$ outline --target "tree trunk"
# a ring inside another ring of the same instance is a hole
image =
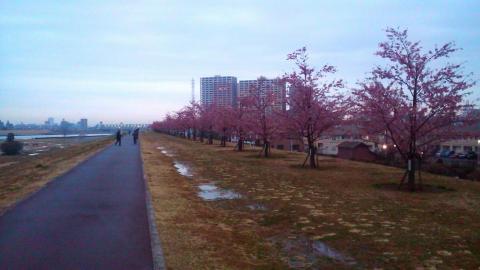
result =
[[[221,140],[221,145],[222,147],[226,147],[226,136],[224,135],[222,135]]]
[[[222,147],[226,147],[227,136],[226,135],[226,128],[223,128],[222,131],[221,141],[221,145]]]
[[[241,137],[239,137],[238,144],[238,151],[243,151],[243,138]]]
[[[264,157],[267,157],[265,158],[269,157],[270,153],[270,144],[269,142],[265,140],[264,143]]]
[[[308,153],[310,168],[316,168],[316,164],[315,160],[316,154],[315,148],[314,141],[311,135],[309,133],[307,137],[308,149]]]
[[[213,144],[213,134],[211,133],[209,133],[208,142],[208,144]]]
[[[417,161],[415,156],[413,154],[408,161],[407,163],[408,177],[408,181],[407,183],[409,191],[410,191],[414,192],[416,188],[415,174],[416,170],[416,165]]]
[[[315,161],[316,154],[315,147],[313,145],[309,145],[309,149],[310,153],[309,157],[310,159],[309,164],[310,162],[310,168],[316,168],[316,159]]]
[[[200,131],[200,142],[202,142],[203,144],[204,140],[204,132],[202,131]]]
[[[418,73],[414,80],[414,85],[412,99],[412,108],[413,110],[411,118],[410,130],[410,134],[411,142],[410,140],[409,160],[407,164],[408,168],[408,188],[411,192],[415,192],[415,176],[417,156],[417,147],[416,143],[417,135],[416,137],[417,127],[417,112],[418,78]]]
[[[192,132],[193,134],[193,141],[196,141],[197,140],[197,136],[196,131],[194,128]]]

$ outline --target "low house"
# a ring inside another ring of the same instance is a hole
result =
[[[299,139],[287,138],[285,139],[275,139],[271,144],[272,148],[275,148],[279,150],[285,150],[293,152],[302,152],[304,151],[304,147],[303,142]]]
[[[334,156],[338,155],[338,145],[344,142],[361,142],[367,145],[371,151],[376,152],[380,151],[376,142],[374,141],[382,141],[374,136],[366,136],[366,134],[363,134],[360,128],[354,125],[346,125],[342,126],[338,126],[324,133],[322,137],[316,140],[317,153],[323,155],[330,155]]]
[[[343,142],[338,145],[338,152],[337,156],[340,158],[353,160],[364,161],[374,161],[376,158],[376,154],[371,151],[370,150],[368,145],[364,143],[360,142],[350,141],[352,142]]]
[[[478,138],[473,137],[471,138],[458,138],[456,139],[443,142],[438,145],[437,148],[438,151],[443,150],[451,150],[456,152],[454,153],[466,153],[470,151],[473,151],[478,153],[479,149],[480,141]]]

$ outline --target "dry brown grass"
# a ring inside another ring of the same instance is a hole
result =
[[[172,159],[163,155],[155,148],[160,145],[155,135],[149,134],[142,136],[142,155],[145,166],[145,172],[150,190],[155,211],[156,221],[164,250],[167,267],[169,269],[268,269],[269,266],[279,264],[266,256],[260,259],[251,256],[251,249],[265,250],[269,247],[263,247],[255,232],[251,230],[251,224],[240,217],[230,217],[228,211],[216,208],[206,204],[197,197],[195,186],[184,177],[178,174],[172,165]]]
[[[112,142],[111,139],[101,139],[99,140],[76,144],[63,149],[55,149],[36,156],[21,155],[17,156],[0,156],[0,186],[0,214],[15,203],[38,190],[54,178],[64,173],[72,168],[82,161],[99,151]]]
[[[239,153],[216,145],[211,146],[158,134],[151,133],[144,136],[142,146],[148,180],[152,191],[160,234],[167,254],[167,264],[173,269],[282,269],[290,262],[303,262],[304,267],[328,269],[349,268],[346,264],[323,257],[312,258],[299,244],[306,239],[310,241],[319,240],[356,261],[355,267],[364,268],[376,267],[406,269],[425,267],[477,269],[480,265],[480,183],[427,174],[423,175],[425,183],[456,190],[436,193],[410,193],[375,188],[375,184],[396,183],[403,173],[400,169],[378,165],[330,158],[320,158],[321,167],[316,170],[299,168],[304,157],[302,153],[274,152],[273,158],[267,159],[259,158],[255,151]],[[198,183],[216,181],[219,186],[235,190],[244,196],[238,200],[204,202],[196,196]],[[173,159],[161,154],[156,146],[162,146],[175,153],[175,158],[193,166],[194,179],[190,180],[177,174],[172,165]],[[247,206],[257,202],[267,207],[267,211],[250,211]]]

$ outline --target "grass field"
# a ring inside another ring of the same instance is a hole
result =
[[[36,191],[57,176],[69,170],[79,163],[103,148],[112,142],[111,138],[104,138],[100,139],[83,142],[76,140],[73,144],[64,140],[55,140],[54,143],[62,143],[65,148],[53,148],[41,153],[40,155],[32,156],[26,154],[13,156],[0,155],[0,214],[7,208],[22,199]]]
[[[242,153],[234,152],[231,147],[224,148],[148,132],[142,138],[142,151],[147,179],[152,193],[158,228],[165,251],[167,265],[172,269],[327,269],[374,268],[397,269],[433,268],[480,269],[480,183],[427,174],[423,174],[424,182],[432,186],[431,192],[411,193],[377,187],[397,183],[404,171],[396,168],[324,157],[320,158],[320,168],[315,170],[300,168],[304,154],[274,151],[271,159],[258,158],[257,150],[250,150]],[[200,184],[213,182],[222,188],[237,192],[243,196],[239,199],[206,201],[197,196]],[[177,173],[173,162],[181,162],[189,167],[194,177],[186,177]],[[162,148],[168,155],[162,154],[158,147]]]

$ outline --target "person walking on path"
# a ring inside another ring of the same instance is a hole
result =
[[[117,145],[121,146],[121,139],[122,135],[120,129],[118,129],[116,133],[116,140],[115,145]]]
[[[136,128],[133,132],[133,138],[134,144],[137,144],[139,133],[139,128]]]

